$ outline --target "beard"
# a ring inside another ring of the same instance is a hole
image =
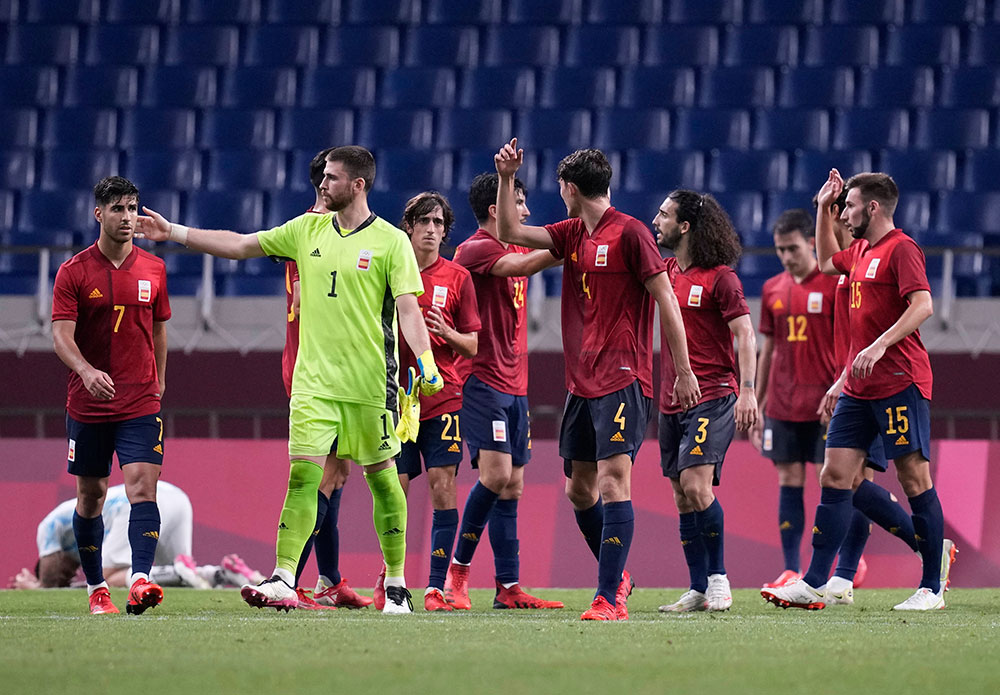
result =
[[[346,191],[339,195],[327,194],[324,196],[324,200],[330,210],[334,212],[338,212],[346,208],[353,201],[353,197],[349,191]]]
[[[666,232],[658,229],[657,242],[659,246],[672,250],[675,250],[681,239],[682,235],[677,225],[674,225],[671,229]]]
[[[871,219],[870,215],[865,208],[862,211],[862,220],[860,225],[850,227],[851,234],[854,239],[859,239],[864,237],[868,229]]]

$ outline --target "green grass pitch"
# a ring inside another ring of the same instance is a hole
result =
[[[631,618],[627,623],[585,623],[578,620],[593,594],[587,590],[540,590],[539,595],[565,601],[567,609],[551,611],[492,610],[492,591],[472,591],[473,612],[429,615],[422,610],[422,591],[415,591],[416,613],[411,616],[383,616],[372,609],[282,613],[247,608],[236,591],[202,591],[168,588],[163,605],[140,616],[89,616],[83,590],[0,591],[0,684],[10,695],[47,694],[230,693],[278,695],[298,693],[409,695],[555,694],[736,693],[936,694],[999,693],[1000,685],[1000,589],[956,589],[948,593],[948,609],[931,613],[893,613],[888,608],[910,595],[908,590],[859,590],[855,605],[812,612],[778,609],[763,602],[755,590],[736,590],[733,610],[722,614],[662,615],[656,606],[678,597],[680,590],[637,589],[629,603]],[[116,606],[125,611],[125,590],[112,591]]]

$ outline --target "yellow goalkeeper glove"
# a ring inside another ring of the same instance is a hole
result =
[[[408,369],[409,386],[401,392],[399,399],[400,417],[395,429],[397,435],[402,442],[416,441],[419,429],[420,409],[419,397],[417,390],[420,377],[416,376],[416,371],[412,367]]]
[[[417,358],[417,362],[420,372],[420,392],[427,397],[440,391],[444,386],[443,379],[437,369],[431,350],[427,350]]]

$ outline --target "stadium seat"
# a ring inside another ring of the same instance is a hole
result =
[[[344,4],[344,18],[347,23],[363,25],[384,24],[417,24],[420,20],[420,0],[381,0],[375,3],[368,0],[341,0]]]
[[[89,24],[96,23],[100,16],[100,0],[61,0],[55,3],[48,0],[22,0],[22,19],[29,23],[50,24]]]
[[[835,151],[804,150],[796,153],[792,171],[792,189],[800,191],[805,191],[815,195],[827,179],[831,169],[837,168],[845,179],[856,173],[873,171],[872,155],[868,150]]]
[[[711,152],[709,172],[708,189],[714,192],[758,190],[785,190],[789,185],[789,162],[787,153],[781,151],[739,150],[725,149]]]
[[[58,96],[58,71],[52,67],[12,66],[0,65],[0,104],[5,108],[24,106],[33,107],[46,107],[56,104]]]
[[[441,26],[417,26],[409,29],[406,33],[404,65],[412,67],[439,67],[443,68],[474,67],[479,63],[479,35],[477,29],[473,27]]]
[[[742,0],[671,0],[666,17],[670,24],[740,24],[742,20]]]
[[[455,180],[453,184],[455,188],[462,192],[458,205],[465,205],[469,188],[474,177],[482,173],[496,173],[493,158],[499,148],[481,147],[458,150],[457,156]],[[539,153],[533,149],[527,149],[524,153],[524,160],[517,174],[517,178],[521,180],[530,192],[537,188],[538,163]]]
[[[582,22],[583,12],[583,0],[551,0],[547,2],[538,2],[538,0],[509,0],[507,20],[512,24],[543,25],[559,25],[578,24]]]
[[[324,65],[334,66],[379,67],[393,67],[399,64],[400,39],[397,27],[359,25],[350,27],[335,27],[327,30],[326,47],[324,54]]]
[[[15,197],[13,192],[0,190],[0,230],[13,228],[15,215]]]
[[[212,191],[243,190],[272,190],[284,188],[286,180],[286,160],[285,151],[271,149],[241,150],[212,150],[208,156],[208,166],[207,189]]]
[[[556,174],[560,161],[575,150],[568,148],[554,149],[550,148],[541,151],[539,161],[537,187],[540,191],[559,193],[559,186]],[[624,190],[621,181],[623,174],[623,170],[621,153],[616,150],[605,150],[604,153],[612,168],[611,188],[614,192]],[[565,219],[565,209],[558,218]]]
[[[910,229],[927,229],[930,225],[930,194],[921,192],[911,192],[901,188],[899,201],[893,215],[893,221],[896,226],[905,230]]]
[[[643,64],[651,66],[715,66],[719,59],[719,32],[717,28],[709,26],[656,26],[645,29],[644,42]]]
[[[561,66],[541,71],[541,90],[538,105],[545,108],[599,108],[615,106],[616,81],[614,68],[578,68]]]
[[[1000,65],[1000,23],[976,27],[972,27],[969,32],[967,64],[972,65]]]
[[[349,105],[358,108],[365,108],[375,105],[376,89],[376,73],[373,68],[359,67],[321,67],[306,71],[301,90],[301,106],[312,108],[324,107],[333,108]]]
[[[767,68],[717,68],[703,70],[699,102],[700,106],[710,108],[769,107],[774,103],[775,89],[774,72]]]
[[[748,25],[746,26],[729,26],[725,32],[725,51],[723,57],[723,65],[730,67],[763,66],[796,66],[799,58],[799,44],[797,27],[791,26]]]
[[[424,20],[430,24],[441,24],[470,25],[477,26],[502,23],[502,0],[464,0],[458,3],[451,0],[426,0],[424,11]]]
[[[267,2],[267,8],[266,19],[269,24],[307,24],[320,26],[339,24],[341,15],[341,0],[314,0],[308,3],[286,2]]]
[[[556,27],[523,25],[502,25],[486,29],[486,40],[483,64],[489,66],[517,66],[552,67],[559,64],[560,55],[559,31]]]
[[[997,173],[1000,169],[1000,149],[990,149],[970,151],[965,154],[964,181],[964,189],[971,192],[995,190],[997,186]]]
[[[141,149],[128,154],[126,158],[125,175],[136,183],[140,190],[171,190],[188,191],[201,189],[203,179],[201,155],[198,150],[190,149],[174,150],[152,149]]]
[[[312,108],[308,109],[286,109],[281,112],[277,146],[283,149],[306,149],[314,153],[326,147],[354,141],[355,127],[353,111],[349,109]]]
[[[381,108],[450,108],[455,105],[456,93],[456,78],[454,69],[427,67],[425,68],[398,68],[386,72],[382,83],[380,103]]]
[[[0,154],[0,190],[6,191],[15,190],[25,190],[33,188],[36,182],[35,149],[5,149]],[[10,208],[2,207],[4,214],[12,211],[13,199],[12,193],[10,201],[1,201],[5,204],[9,202]],[[4,228],[4,224],[0,221],[0,228]]]
[[[662,22],[664,0],[588,0],[588,8],[586,14],[586,22],[592,25],[645,24],[657,24]]]
[[[864,148],[875,149],[887,147],[892,148],[906,148],[909,144],[910,123],[908,113],[902,109],[855,109],[837,111],[832,148],[844,150]]]
[[[845,67],[799,67],[794,69],[782,70],[780,74],[778,100],[778,106],[785,108],[848,108],[854,106],[855,90],[855,82],[853,70]]]
[[[703,152],[674,150],[656,152],[644,149],[636,149],[627,151],[624,178],[624,190],[629,191],[656,190],[665,191],[681,188],[704,190],[705,176],[705,158]]]
[[[80,31],[76,26],[47,24],[14,24],[9,29],[6,47],[6,64],[65,66],[76,63],[79,55]]]
[[[861,2],[854,0],[830,0],[830,6],[829,11],[831,24],[861,24],[888,25],[901,24],[904,20],[904,0],[865,0]]]
[[[131,67],[97,66],[78,66],[68,71],[63,102],[65,106],[83,106],[129,108],[136,105],[138,98],[138,70]]]
[[[461,88],[458,103],[461,108],[531,108],[535,106],[536,98],[536,83],[535,72],[529,68],[507,67],[477,68],[463,71],[461,78]]]
[[[941,191],[955,189],[957,180],[957,158],[955,152],[948,150],[883,150],[880,156],[879,170],[887,173],[893,177],[901,191]]]
[[[201,277],[203,270],[205,255],[198,253],[185,253],[179,250],[178,251],[164,254],[163,258],[168,278],[168,283],[173,276]],[[168,286],[168,291],[172,291],[172,287]],[[165,248],[177,248],[169,246]]]
[[[297,149],[291,151],[291,163],[286,180],[286,190],[301,197],[304,193],[310,205],[314,200],[314,190],[308,176],[311,160],[321,151],[333,145],[326,145],[315,149]],[[307,205],[303,205],[299,211],[301,212],[307,209]],[[280,192],[270,191],[272,195]]]
[[[390,148],[401,147],[411,147],[419,149],[430,148],[434,142],[433,116],[430,110],[376,110],[361,112],[356,132],[356,142],[371,149],[378,147]],[[335,140],[331,142],[347,142]]]
[[[181,0],[145,0],[141,3],[134,0],[104,0],[105,7],[104,21],[114,24],[161,24],[168,25],[178,23],[181,19]]]
[[[611,204],[616,209],[635,218],[644,223],[649,224],[655,216],[666,196],[673,188],[664,188],[663,190],[649,189],[642,191],[627,191],[612,186],[611,197]],[[558,205],[563,202],[556,196],[555,210],[559,215],[551,221],[558,221],[566,218],[565,205],[560,211]]]
[[[256,108],[284,108],[296,106],[297,84],[295,68],[255,67],[237,67],[223,71],[223,75],[219,103],[225,107]],[[335,97],[339,104],[344,104],[344,95],[342,91],[330,96],[332,101]],[[313,70],[306,73],[311,75]]]
[[[730,217],[736,230],[741,234],[746,233],[752,233],[761,228],[763,221],[763,198],[761,194],[756,192],[720,192],[713,195]]]
[[[822,109],[785,109],[775,110],[761,109],[756,112],[754,134],[752,146],[756,149],[781,149],[785,150],[808,149],[826,150],[829,144],[830,126],[828,110]]]
[[[275,114],[272,110],[227,109],[208,109],[203,115],[200,139],[200,146],[206,149],[241,149],[270,148],[274,146],[275,138]]]
[[[446,190],[452,186],[454,168],[451,152],[413,150],[405,149],[383,149],[376,151],[377,173],[374,188],[379,191],[400,190],[417,186],[425,189]]]
[[[595,147],[605,150],[619,150],[643,148],[654,150],[664,150],[670,147],[670,113],[665,109],[622,109],[615,108],[597,110],[593,131]]]
[[[46,153],[42,159],[41,189],[59,191],[86,185],[93,185],[105,177],[120,174],[118,149],[89,149],[87,150],[59,150]]]
[[[320,36],[319,28],[315,26],[279,25],[262,25],[250,28],[247,32],[244,59],[245,65],[264,66],[279,68],[296,67],[314,67],[319,60]]]
[[[674,146],[681,149],[697,149],[708,150],[724,147],[739,149],[749,148],[750,138],[750,116],[748,111],[733,109],[692,109],[684,108],[676,110],[674,122]]]
[[[228,297],[255,296],[281,296],[285,291],[285,282],[282,276],[232,274],[218,278],[218,295]]]
[[[625,107],[687,107],[694,106],[696,90],[695,70],[690,68],[657,67],[643,66],[622,70],[619,105]]]
[[[743,286],[744,295],[748,297],[755,297],[760,296],[765,281],[781,272],[783,268],[775,253],[744,253],[741,257],[737,269],[737,274]],[[743,230],[737,229],[742,235]]]
[[[869,26],[838,25],[821,27],[811,26],[806,29],[804,64],[808,66],[876,66],[879,61],[879,37],[877,27]]]
[[[953,24],[982,24],[985,19],[985,0],[952,0],[948,2],[941,2],[941,0],[910,0],[910,19],[911,23],[940,25]]]
[[[126,26],[101,24],[93,26],[88,30],[85,63],[89,65],[151,65],[157,63],[160,53],[160,35],[158,27],[144,25]]]
[[[253,25],[258,23],[261,18],[261,0],[186,0],[186,19],[188,24],[224,24]]]
[[[117,147],[117,112],[113,109],[68,108],[52,110],[45,119],[45,132],[41,144],[47,148],[74,149],[101,148],[110,148]]]
[[[56,232],[61,233],[74,232],[82,236],[85,232],[96,237],[97,223],[93,217],[94,205],[93,193],[89,190],[64,189],[57,191],[36,190],[22,192],[20,200],[17,228],[22,232],[48,236]],[[80,182],[85,186],[92,186],[95,182]]]
[[[421,192],[421,189],[408,188],[403,190],[377,191],[373,190],[369,193],[368,200],[370,210],[378,216],[394,225],[398,224],[402,215],[406,202],[411,198]]]
[[[164,58],[164,65],[203,66],[231,66],[239,63],[239,29],[234,26],[200,26],[182,25],[168,30],[166,34]]]
[[[166,107],[203,109],[216,105],[218,89],[216,70],[210,67],[194,67],[186,65],[166,65],[148,68],[145,75],[141,105],[145,107]]]
[[[201,228],[214,229],[227,229],[244,233],[262,230],[263,216],[263,194],[255,191],[209,191],[199,190],[188,193],[187,210],[184,223]]]
[[[138,108],[125,112],[124,121],[120,129],[120,141],[119,146],[126,149],[133,148],[190,148],[195,146],[195,136],[196,116],[194,110],[184,109]]]
[[[144,187],[142,183],[136,183],[140,190],[140,207],[144,206],[149,208],[158,212],[168,219],[173,220],[177,220],[181,219],[181,212],[180,195],[176,191],[168,190],[150,190]]]
[[[483,146],[485,144],[495,144],[497,148],[514,136],[512,115],[510,111],[502,109],[454,109],[440,111],[434,143],[437,147],[457,149]]]
[[[972,149],[989,147],[989,112],[985,109],[923,109],[917,111],[915,129],[914,146],[918,148],[945,149]]]
[[[938,204],[938,217],[934,226],[943,232],[976,231],[982,233],[986,232],[995,233],[1000,232],[1000,192],[993,191],[973,193],[955,191],[944,193],[940,196]]]
[[[861,78],[857,106],[882,108],[895,107],[928,107],[933,105],[935,89],[933,68],[907,65],[882,67],[861,70]]]
[[[516,133],[520,147],[532,150],[540,150],[544,148],[565,149],[573,150],[588,147],[591,141],[593,128],[590,111],[582,109],[535,109],[518,112]]]
[[[823,20],[823,0],[748,0],[747,17],[749,24],[771,24],[798,25],[821,24]]]
[[[942,70],[940,97],[940,105],[947,107],[1000,107],[1000,67],[977,66],[975,67],[962,67]]]
[[[640,59],[640,33],[638,27],[584,25],[567,29],[567,35],[564,61],[565,65],[577,67],[603,67],[607,66],[620,67],[638,64]]]
[[[773,245],[773,227],[778,218],[783,212],[793,209],[804,209],[815,219],[815,209],[812,202],[814,192],[806,191],[789,190],[785,191],[773,191],[767,195],[767,213],[765,217],[764,224],[756,233],[751,233],[744,230],[744,245],[764,246],[769,247]]]
[[[313,203],[315,199],[311,192],[311,186],[309,192],[303,191],[278,190],[269,192],[268,197],[267,215],[265,224],[266,228],[273,228],[304,213]],[[290,178],[294,178],[301,172],[292,169]],[[301,173],[301,178],[305,178],[308,169],[304,168]]]
[[[960,63],[960,32],[958,26],[912,25],[899,27],[890,27],[888,31],[885,61],[887,65],[909,65],[954,66]]]
[[[21,108],[10,109],[6,108],[0,108],[0,149],[27,148],[33,148],[38,144],[39,136],[39,120],[37,111],[33,109]]]

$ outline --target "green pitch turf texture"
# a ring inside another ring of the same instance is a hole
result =
[[[1000,590],[955,589],[947,594],[948,609],[929,613],[894,613],[888,608],[910,595],[908,590],[859,590],[855,605],[812,612],[779,609],[764,603],[756,590],[736,590],[733,610],[720,614],[663,615],[656,606],[676,599],[681,590],[637,589],[629,603],[631,620],[621,623],[580,622],[579,616],[594,595],[588,590],[541,590],[542,597],[563,600],[568,608],[548,611],[493,610],[491,591],[472,591],[473,612],[427,613],[422,610],[422,591],[414,591],[415,615],[386,617],[371,609],[284,612],[246,607],[235,590],[201,591],[167,588],[163,605],[140,616],[126,616],[124,589],[111,592],[121,615],[89,616],[84,590],[0,591],[0,688],[6,694],[198,694],[229,693],[279,695],[300,693],[406,695],[462,695],[544,693],[631,695],[650,693],[834,693],[838,695],[931,693],[942,695],[1000,692]]]

